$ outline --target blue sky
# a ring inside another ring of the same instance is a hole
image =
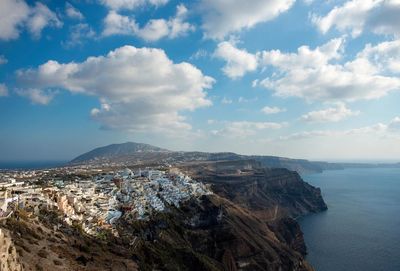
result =
[[[175,150],[230,151],[246,154],[259,154],[325,160],[400,160],[400,38],[400,2],[396,0],[313,1],[307,0],[208,0],[186,1],[164,0],[88,0],[50,1],[1,0],[0,6],[0,161],[35,160],[68,160],[95,147],[127,141],[143,142]]]

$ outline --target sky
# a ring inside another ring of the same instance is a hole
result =
[[[147,143],[172,150],[229,151],[245,154],[271,155],[319,160],[400,160],[400,0],[335,0],[323,1],[301,0],[201,0],[189,1],[167,0],[84,0],[56,1],[0,0],[0,161],[69,160],[96,147],[130,141]]]

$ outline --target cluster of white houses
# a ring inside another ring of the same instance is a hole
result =
[[[179,207],[181,203],[189,199],[212,193],[205,184],[194,180],[177,170],[172,169],[165,171],[150,169],[134,171],[127,169],[114,172],[101,174],[85,180],[80,179],[72,182],[65,182],[61,179],[53,179],[50,186],[38,188],[33,185],[28,185],[9,178],[8,182],[0,181],[0,188],[4,187],[0,193],[0,204],[1,210],[0,217],[9,214],[11,206],[19,205],[21,207],[39,208],[41,204],[47,207],[58,208],[64,215],[64,219],[68,224],[79,223],[84,231],[95,236],[102,229],[112,229],[116,221],[124,214],[133,219],[141,220],[156,212],[163,212],[166,208]]]

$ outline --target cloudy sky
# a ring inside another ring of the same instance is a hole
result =
[[[0,160],[68,160],[97,146],[130,141],[143,142],[175,150],[230,151],[246,154],[276,155],[297,158],[332,160],[400,160],[400,0],[335,0],[323,1],[301,0],[197,0],[189,1],[167,0],[86,0],[54,1],[0,0]]]

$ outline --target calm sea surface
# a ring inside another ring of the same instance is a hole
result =
[[[321,174],[304,175],[303,178],[309,183],[322,189],[323,196],[328,205],[329,210],[323,213],[307,216],[299,221],[303,230],[309,254],[307,258],[317,271],[400,271],[400,169],[378,168],[376,169],[351,169],[332,171],[326,171]]]

